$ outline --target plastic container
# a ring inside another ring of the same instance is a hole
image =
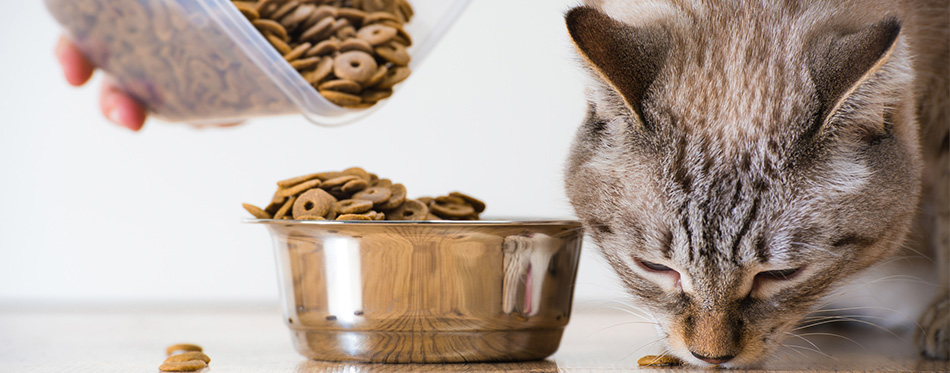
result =
[[[197,123],[231,122],[252,117],[301,113],[312,122],[325,126],[346,123],[371,113],[387,100],[367,109],[346,109],[330,103],[300,76],[228,0],[44,0],[48,10],[87,57],[108,74],[116,84],[145,104],[153,115],[164,120]],[[409,52],[412,58],[409,67],[414,71],[467,5],[470,0],[410,0],[416,14],[404,27],[413,39]],[[412,79],[412,75],[395,87],[395,92]]]
[[[351,221],[247,220],[265,226],[270,231],[276,256],[285,323],[290,329],[294,345],[300,354],[315,360],[396,363],[443,363],[534,360],[548,357],[557,350],[564,328],[568,324],[583,234],[579,221]]]

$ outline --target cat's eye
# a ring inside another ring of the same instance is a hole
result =
[[[664,265],[656,263],[640,260],[637,261],[644,267],[649,270],[657,272],[663,272],[674,271],[673,269]]]
[[[790,280],[796,277],[800,272],[802,268],[789,268],[791,269],[786,269],[765,271],[761,272],[756,275],[756,280],[777,280],[779,281]]]

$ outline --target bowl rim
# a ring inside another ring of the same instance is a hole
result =
[[[454,226],[465,225],[490,226],[540,226],[575,225],[579,227],[583,224],[578,219],[546,218],[513,218],[482,220],[368,220],[306,220],[284,219],[264,219],[246,218],[241,221],[248,224],[281,225],[313,225],[324,226],[357,225],[402,226],[437,225],[450,225]]]

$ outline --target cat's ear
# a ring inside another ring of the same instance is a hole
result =
[[[860,101],[861,97],[853,97],[858,89],[881,69],[895,48],[898,35],[901,29],[901,23],[895,18],[887,18],[858,31],[846,34],[836,33],[823,34],[812,42],[807,53],[807,63],[810,75],[815,85],[818,101],[822,109],[819,126],[824,129],[836,114],[843,110],[849,101]],[[884,124],[879,124],[882,129]]]
[[[641,104],[648,89],[659,73],[669,51],[669,42],[667,36],[658,28],[639,28],[624,24],[591,7],[578,7],[569,11],[566,16],[567,28],[581,56],[586,59],[590,67],[623,98],[627,106],[637,115],[640,122],[645,124]]]

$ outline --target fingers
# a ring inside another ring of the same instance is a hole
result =
[[[75,45],[64,36],[61,36],[56,46],[55,51],[56,56],[62,66],[65,78],[70,85],[78,86],[82,85],[89,80],[92,75],[94,70],[94,66],[81,52]]]
[[[143,106],[136,100],[129,96],[116,86],[108,82],[103,83],[100,99],[100,107],[104,115],[111,121],[133,131],[137,131],[141,129],[144,124],[146,117],[146,112]]]

